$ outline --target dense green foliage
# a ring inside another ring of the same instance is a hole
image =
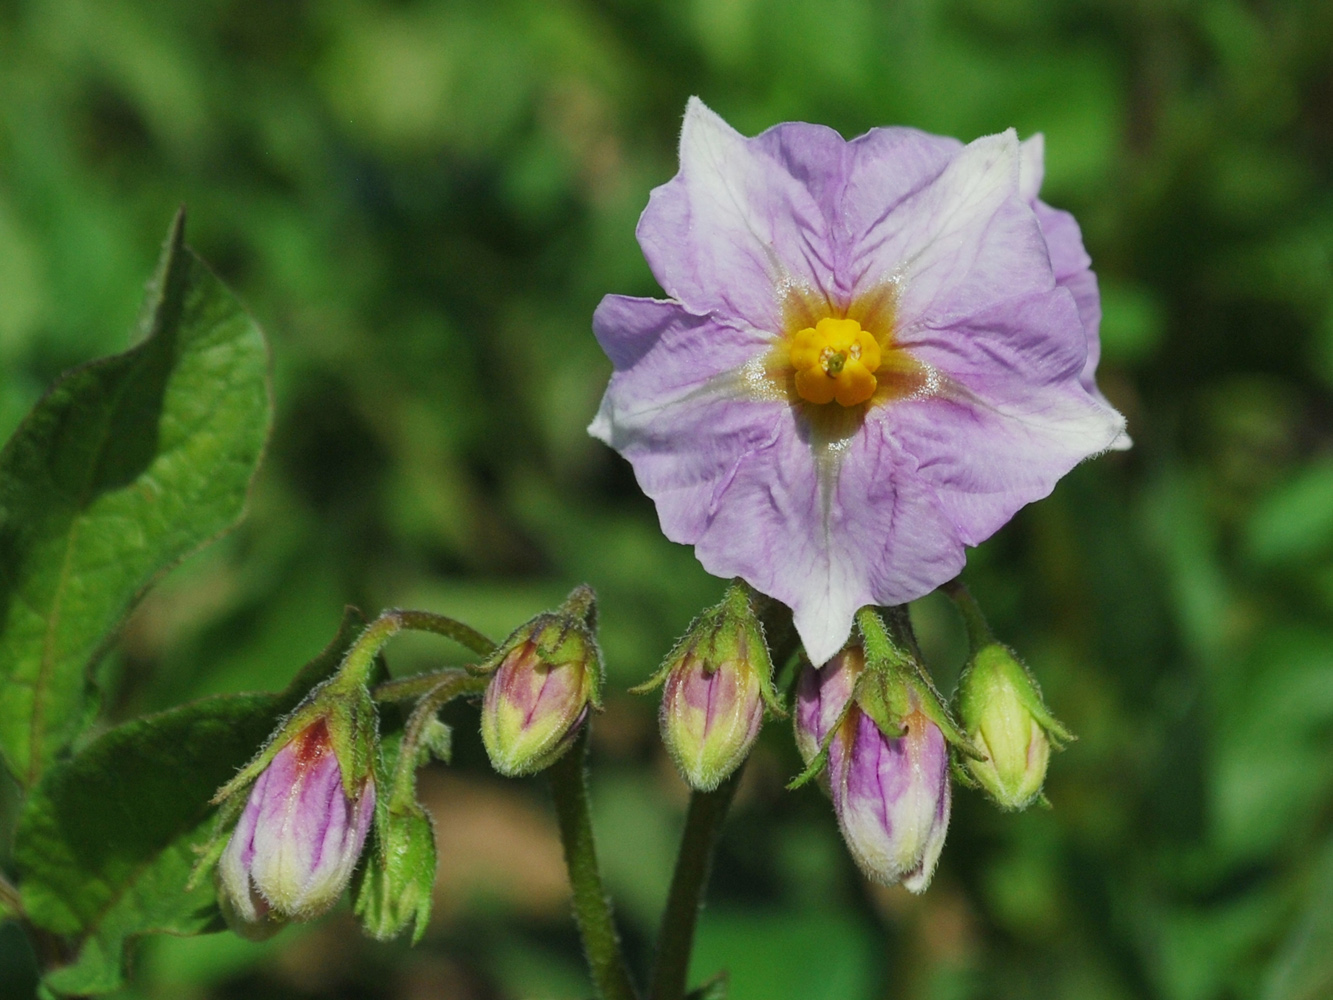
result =
[[[598,588],[609,683],[592,745],[599,848],[638,962],[664,896],[684,798],[656,735],[652,701],[622,694],[651,673],[690,618],[724,589],[661,535],[624,462],[583,434],[609,371],[588,325],[603,292],[655,293],[632,234],[649,189],[674,173],[674,140],[686,96],[694,92],[746,133],[789,119],[824,121],[847,135],[895,122],[968,138],[1009,126],[1047,133],[1047,201],[1076,212],[1104,287],[1104,391],[1128,414],[1135,450],[1089,462],[972,556],[967,576],[998,634],[1030,663],[1054,712],[1082,738],[1052,763],[1050,810],[1003,816],[962,789],[939,875],[924,897],[870,890],[855,872],[817,789],[781,790],[800,765],[783,725],[766,727],[724,838],[696,956],[696,981],[729,966],[733,998],[1313,1000],[1333,994],[1333,65],[1333,6],[1323,1],[1050,0],[428,0],[381,2],[9,0],[0,9],[0,436],[5,437],[63,369],[124,348],[163,229],[180,201],[191,208],[191,242],[245,301],[273,341],[277,426],[243,529],[174,572],[144,602],[99,674],[109,723],[207,694],[280,689],[337,629],[343,605],[431,607],[499,638],[585,580]],[[453,763],[422,778],[442,852],[434,922],[415,950],[364,941],[346,914],[255,946],[228,935],[147,942],[133,996],[585,996],[548,806],[539,785],[491,777],[469,708],[458,705]],[[914,609],[946,692],[962,658],[961,628],[942,599]],[[29,951],[11,924],[0,927],[0,995],[31,995]],[[389,651],[395,673],[434,665],[449,652],[427,637]],[[2,794],[3,844],[18,818]]]

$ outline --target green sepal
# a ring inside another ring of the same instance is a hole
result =
[[[381,793],[376,802],[373,833],[373,850],[357,876],[353,889],[354,911],[369,934],[379,940],[392,939],[413,923],[412,944],[420,940],[429,920],[437,861],[432,821],[416,799],[416,769],[434,757],[447,761],[451,751],[451,729],[437,719],[437,712],[453,698],[476,692],[478,679],[464,672],[448,675],[418,702],[401,733],[394,733],[381,739],[376,768]]]
[[[587,584],[581,584],[572,591],[557,610],[540,614],[517,628],[481,663],[469,669],[476,675],[487,676],[495,672],[510,653],[525,643],[533,642],[540,659],[553,667],[576,666],[587,672],[589,683],[589,702],[595,710],[601,711],[603,706],[601,694],[605,673],[601,649],[595,637],[597,618],[595,593]]]
[[[418,806],[404,812],[394,812],[377,802],[375,824],[375,847],[369,860],[359,869],[353,889],[354,912],[369,935],[380,941],[391,940],[412,924],[411,944],[416,944],[422,937],[428,924],[432,906],[432,891],[437,863],[433,824],[428,814]]]
[[[433,759],[449,764],[452,760],[453,734],[452,728],[437,718],[431,718],[425,725],[421,734],[419,757],[419,764],[423,765]]]
[[[673,669],[693,650],[705,664],[712,665],[736,659],[743,636],[748,661],[759,681],[760,696],[770,714],[777,718],[787,718],[787,709],[773,683],[773,666],[763,624],[754,610],[752,589],[738,578],[730,583],[720,603],[698,615],[669,652],[656,672],[645,682],[629,689],[630,694],[647,694],[662,686]]]
[[[978,760],[986,760],[986,755],[963,732],[921,664],[905,613],[894,614],[888,627],[873,608],[865,607],[858,611],[856,619],[865,651],[866,668],[857,685],[855,697],[858,703],[877,724],[886,737],[893,739],[902,736],[904,719],[914,710],[919,711],[939,728],[947,742],[960,753]],[[867,675],[875,677],[875,681],[862,683]]]
[[[1039,684],[1031,671],[1012,649],[997,642],[976,653],[973,658],[973,664],[981,657],[994,651],[1001,655],[994,655],[995,665],[1010,680],[1021,703],[1045,731],[1054,750],[1063,750],[1065,744],[1077,740],[1077,736],[1054,717],[1042,698]],[[971,662],[968,669],[974,668]]]

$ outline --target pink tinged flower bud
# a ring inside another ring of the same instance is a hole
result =
[[[831,727],[835,725],[852,695],[855,682],[865,666],[864,652],[859,645],[849,645],[840,651],[822,667],[815,667],[806,661],[802,665],[796,688],[796,705],[793,713],[796,745],[804,763],[808,766],[816,757]]]
[[[1014,655],[1000,643],[991,643],[978,650],[959,681],[958,708],[967,735],[987,757],[965,760],[966,773],[1004,810],[1024,809],[1040,797],[1052,748],[1073,737],[1051,714],[1043,703],[1035,682]]]
[[[482,739],[494,769],[509,777],[535,773],[548,767],[567,749],[587,715],[594,694],[593,651],[585,648],[586,639],[576,631],[563,632],[559,621],[534,630],[531,638],[517,642],[506,654],[490,680],[484,696],[481,717]]]
[[[917,710],[903,719],[904,735],[896,739],[885,736],[872,718],[858,707],[853,707],[833,738],[830,748],[830,779],[832,796],[841,832],[858,866],[872,880],[888,885],[900,882],[915,894],[927,888],[941,852],[948,825],[951,798],[948,747],[941,729]]]
[[[748,756],[762,724],[763,708],[760,679],[741,643],[738,656],[714,663],[690,650],[666,675],[661,706],[661,730],[665,745],[690,787],[700,791],[712,791]]]
[[[223,907],[249,925],[273,918],[309,920],[332,908],[343,892],[361,854],[374,810],[376,791],[373,780],[367,776],[356,798],[349,798],[344,789],[341,769],[331,743],[327,723],[321,717],[281,748],[255,782],[241,816],[219,861],[218,872]]]
[[[697,791],[713,791],[743,763],[758,736],[766,705],[777,715],[785,714],[771,684],[772,667],[763,630],[751,604],[751,591],[736,581],[729,586],[721,602],[698,617],[652,679],[634,691],[643,693],[663,683],[660,723],[664,743],[686,782]]]

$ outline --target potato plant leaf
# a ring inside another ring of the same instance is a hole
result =
[[[91,717],[89,670],[154,577],[235,524],[242,514],[271,420],[266,347],[260,330],[227,289],[183,243],[184,213],[175,219],[147,298],[136,347],[65,373],[31,411],[0,454],[0,688],[0,758],[24,788],[32,787]]]

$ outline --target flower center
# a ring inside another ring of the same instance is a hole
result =
[[[879,384],[875,375],[881,363],[881,350],[874,336],[852,319],[823,318],[813,327],[800,330],[792,339],[790,349],[790,364],[795,370],[795,386],[800,396],[810,403],[825,404],[835,400],[844,407],[855,406],[869,400]]]

